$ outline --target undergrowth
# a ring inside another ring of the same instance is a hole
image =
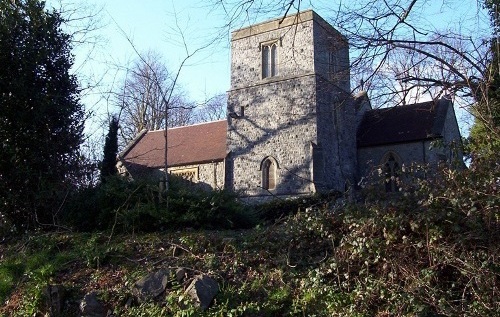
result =
[[[61,223],[78,231],[88,232],[112,229],[116,232],[152,232],[160,230],[173,230],[189,228],[198,229],[234,229],[249,228],[256,224],[257,218],[253,211],[247,208],[237,200],[237,196],[232,192],[224,190],[203,190],[171,175],[169,183],[170,187],[168,193],[160,191],[158,185],[146,182],[131,182],[119,177],[109,178],[106,183],[94,187],[82,189],[71,196],[63,207]]]
[[[42,289],[47,284],[64,284],[71,296],[66,302],[67,316],[78,316],[78,302],[87,291],[95,290],[116,316],[500,316],[500,263],[499,166],[485,170],[472,169],[460,172],[445,169],[435,178],[418,178],[411,189],[388,199],[380,196],[360,203],[352,203],[328,197],[308,205],[300,205],[291,210],[274,210],[278,220],[246,230],[191,230],[128,234],[116,232],[31,234],[1,245],[0,280],[0,300],[4,305],[0,313],[6,316],[25,316],[44,312]],[[174,283],[160,299],[139,304],[126,305],[134,282],[148,272],[161,268],[185,267],[191,275],[205,273],[218,280],[220,291],[209,309],[202,313],[184,293],[184,285]]]

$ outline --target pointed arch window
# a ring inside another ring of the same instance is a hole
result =
[[[262,60],[262,78],[274,77],[278,75],[277,60],[278,56],[277,51],[278,46],[276,42],[268,44],[262,45],[261,44]]]
[[[329,59],[328,64],[329,69],[328,72],[329,79],[332,80],[338,79],[338,57],[337,52],[331,51],[328,54]]]
[[[276,76],[277,74],[277,45],[275,42],[272,46],[271,44],[270,55],[271,59],[270,64],[270,70],[271,76]]]
[[[271,157],[268,157],[263,160],[261,164],[262,178],[262,188],[263,188],[267,190],[273,190],[276,188],[277,180],[277,163],[275,159]]]
[[[384,157],[381,164],[383,171],[385,179],[385,188],[386,192],[395,192],[399,191],[399,179],[401,168],[401,161],[396,153],[392,152],[388,152]]]

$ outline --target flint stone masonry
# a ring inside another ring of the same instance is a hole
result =
[[[444,155],[448,160],[452,159],[460,161],[463,156],[463,150],[460,135],[459,127],[457,121],[455,112],[453,106],[452,106],[447,109],[443,130],[443,147],[440,154]]]
[[[233,32],[232,37],[231,49],[232,55],[231,90],[254,85],[259,85],[276,79],[274,78],[261,79],[261,45],[276,41],[278,45],[278,77],[283,78],[317,74],[327,77],[329,62],[329,53],[333,52],[339,66],[336,71],[342,74],[343,89],[349,92],[349,76],[348,67],[349,63],[348,52],[348,43],[344,37],[313,11],[309,10],[283,19],[279,18],[274,20],[250,26]]]
[[[460,162],[463,155],[461,147],[460,134],[453,107],[450,103],[442,113],[436,110],[437,115],[435,124],[441,122],[443,128],[438,128],[439,132],[437,138],[430,133],[428,139],[423,139],[411,142],[398,143],[361,147],[358,148],[358,175],[364,176],[369,175],[375,169],[379,168],[383,163],[382,161],[388,153],[394,153],[399,163],[408,167],[415,163],[420,164],[429,164],[431,168],[437,168],[441,163],[445,162],[454,165]],[[445,117],[439,120],[438,116]]]
[[[384,145],[364,148],[360,148],[358,151],[359,165],[359,171],[360,175],[369,175],[374,168],[378,168],[382,164],[382,160],[387,153],[390,152],[396,153],[402,164],[408,166],[413,162],[437,162],[436,155],[434,152],[429,151],[431,141],[421,141],[417,142],[397,144],[389,146]]]
[[[175,171],[183,170],[188,169],[197,169],[197,175],[196,179],[192,179],[193,183],[199,184],[202,187],[206,187],[216,189],[220,189],[224,187],[224,177],[225,169],[223,161],[217,161],[215,162],[189,165],[169,167],[168,170],[170,174],[175,174]],[[158,182],[164,178],[164,168],[152,168],[143,173],[145,175],[134,174],[134,177],[138,179],[148,180],[154,182]]]
[[[183,127],[184,134],[176,137],[192,136],[186,144],[198,146],[188,146],[176,152],[180,160],[168,170],[189,176],[198,175],[192,181],[205,188],[225,188],[233,190],[246,202],[258,203],[278,197],[285,198],[331,191],[350,192],[362,178],[368,175],[372,167],[383,165],[388,158],[397,159],[399,164],[428,163],[438,166],[442,161],[462,160],[460,136],[451,98],[446,98],[389,109],[372,109],[367,91],[353,93],[350,86],[349,47],[348,40],[313,11],[309,10],[257,24],[232,32],[231,47],[231,86],[228,92],[227,121],[207,123],[202,130],[200,126]],[[217,149],[212,157],[202,156],[203,160],[193,160],[192,155],[210,153],[209,149]],[[142,152],[151,153],[160,147],[151,144],[140,148]],[[442,141],[442,148],[431,147],[431,141]],[[212,143],[197,142],[211,136]],[[459,146],[454,151],[452,143]]]
[[[271,84],[264,88],[249,87],[244,93],[229,94],[229,106],[236,104],[250,104],[245,111],[245,117],[240,119],[229,119],[228,144],[228,149],[233,157],[232,164],[235,181],[233,189],[237,191],[245,191],[245,195],[252,195],[265,194],[265,190],[257,187],[261,180],[261,161],[268,156],[274,157],[278,161],[277,179],[286,179],[288,182],[280,182],[276,190],[277,193],[286,193],[293,189],[297,192],[308,193],[312,191],[310,187],[311,149],[311,142],[316,142],[314,93],[310,93],[307,97],[305,91],[299,92],[306,97],[302,99],[293,97],[289,100],[285,100],[294,93],[289,93],[289,89],[302,89],[295,79]],[[270,96],[271,102],[283,104],[271,110],[265,94]],[[280,184],[287,184],[284,189]],[[251,101],[246,99],[255,96]]]
[[[200,187],[204,187],[208,189],[220,189],[224,188],[224,176],[225,170],[224,161],[219,161],[221,162],[216,162],[201,164],[172,167],[168,169],[169,173],[175,173],[175,171],[189,169],[197,169],[197,178],[192,181]]]
[[[349,76],[345,74],[348,63],[348,45],[344,38],[313,11],[307,11],[281,21],[275,20],[233,32],[232,45],[232,66],[231,89],[228,95],[228,112],[236,113],[244,108],[243,117],[228,119],[228,150],[230,154],[226,160],[231,175],[227,175],[226,182],[232,185],[232,189],[245,196],[292,195],[310,194],[323,189],[343,190],[346,180],[355,178],[355,125],[350,125],[355,111],[348,108],[349,92]],[[260,49],[262,45],[273,41],[277,43],[277,61],[278,75],[262,79],[262,59]],[[274,158],[278,164],[276,175],[276,188],[269,190],[262,188],[262,161],[268,157]]]

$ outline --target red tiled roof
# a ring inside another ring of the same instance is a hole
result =
[[[446,99],[440,99],[440,100],[390,108],[374,109],[366,112],[358,129],[357,136],[358,147],[362,147],[421,140],[432,139],[442,136],[445,118],[449,106],[451,106],[451,101]]]
[[[216,161],[220,161],[224,159],[226,155],[226,146],[227,124],[226,120],[217,121],[167,129],[168,147],[168,166],[178,166]],[[164,166],[164,159],[165,145],[164,130],[159,130],[155,131],[148,131],[139,136],[121,155],[125,162],[132,165],[153,168],[160,168]]]

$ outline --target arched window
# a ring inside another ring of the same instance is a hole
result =
[[[271,46],[271,50],[270,54],[271,58],[270,65],[270,73],[271,77],[276,76],[277,76],[277,47],[276,43],[272,45]]]
[[[262,78],[274,77],[278,75],[277,60],[277,43],[272,43],[261,46],[262,56]]]
[[[261,164],[262,178],[262,188],[266,189],[267,190],[272,190],[276,188],[277,178],[277,162],[271,157],[267,157],[267,158],[263,160]]]
[[[269,67],[270,61],[270,47],[266,45],[262,47],[262,78],[265,78],[270,77],[270,71]]]
[[[397,154],[393,152],[388,152],[384,157],[381,164],[383,171],[385,179],[385,186],[386,192],[395,192],[399,191],[399,174],[401,169],[401,165],[400,160]]]

